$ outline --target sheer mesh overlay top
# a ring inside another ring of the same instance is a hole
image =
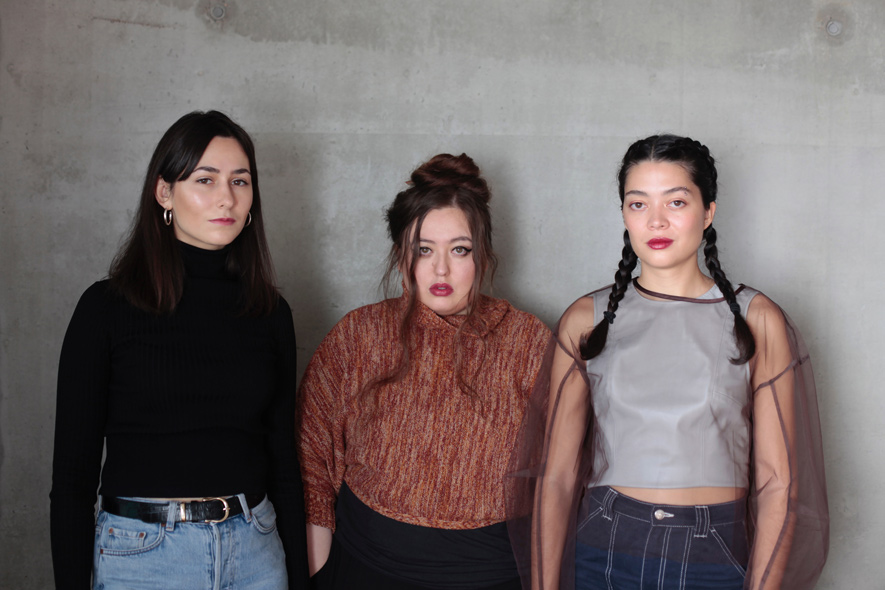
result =
[[[506,492],[508,526],[526,590],[573,589],[576,516],[585,490],[608,480],[617,485],[635,485],[639,476],[644,487],[689,487],[721,479],[723,486],[747,487],[748,533],[751,546],[745,589],[813,589],[823,567],[828,550],[829,522],[818,409],[810,359],[800,333],[784,311],[764,295],[744,287],[737,297],[756,343],[756,353],[747,364],[734,366],[727,360],[735,357],[733,319],[727,302],[714,292],[695,300],[647,292],[639,294],[635,282],[618,309],[603,352],[589,363],[580,356],[580,341],[599,321],[610,288],[577,299],[556,324],[511,460]],[[700,447],[685,447],[661,457],[653,441],[641,447],[625,441],[612,409],[615,403],[622,418],[633,411],[634,427],[669,429],[668,437],[680,439],[686,418],[689,434],[713,445],[699,453]],[[685,391],[707,380],[716,391],[719,370],[734,371],[717,395],[735,398],[723,401],[725,428],[715,417],[699,420]],[[655,346],[656,383],[630,370],[633,345],[640,351]],[[699,479],[685,467],[698,462],[722,461]],[[688,352],[675,343],[686,335],[700,338]],[[643,462],[642,473],[621,464],[625,457]],[[649,400],[643,387],[654,387],[661,399]],[[648,297],[661,312],[643,312]],[[697,359],[681,366],[683,355]],[[602,376],[601,363],[614,372]],[[709,453],[703,460],[690,455]],[[677,322],[669,315],[677,308]],[[678,369],[662,369],[675,362]],[[746,390],[737,383],[746,378]]]

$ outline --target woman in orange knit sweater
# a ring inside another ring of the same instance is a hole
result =
[[[519,580],[504,522],[503,476],[550,333],[541,321],[501,300],[479,294],[484,281],[492,276],[497,262],[491,246],[490,191],[471,157],[440,154],[413,171],[409,188],[399,193],[386,215],[392,243],[386,278],[398,272],[402,277],[403,295],[351,311],[327,335],[310,362],[299,390],[299,446],[308,519],[309,560],[316,588],[407,589],[436,588],[519,589]]]

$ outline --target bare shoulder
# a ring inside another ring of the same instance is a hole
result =
[[[780,307],[764,294],[759,293],[753,297],[748,308],[746,316],[746,320],[752,331],[757,336],[761,333],[766,333],[774,331],[781,332],[785,329],[786,324],[783,311]]]
[[[583,336],[591,332],[595,324],[594,320],[595,314],[593,296],[587,295],[581,297],[571,304],[563,314],[559,322],[557,331],[560,336],[568,335],[570,340],[577,342]]]

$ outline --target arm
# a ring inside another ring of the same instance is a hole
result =
[[[307,550],[305,535],[304,497],[300,470],[295,445],[296,367],[296,343],[291,311],[286,301],[281,298],[278,307],[274,313],[275,338],[277,343],[276,374],[276,392],[266,415],[269,426],[267,440],[270,470],[268,484],[268,496],[275,507],[279,534],[285,551],[289,588],[307,587],[308,581]]]
[[[56,589],[82,589],[89,588],[92,570],[95,521],[95,506],[100,475],[106,417],[110,366],[110,339],[106,328],[109,311],[107,305],[108,299],[104,285],[97,283],[85,292],[75,310],[64,339],[59,364],[50,515],[51,543]]]
[[[795,326],[782,310],[764,296],[758,295],[752,300],[746,318],[756,340],[757,352],[752,362],[754,432],[755,518],[756,529],[750,559],[747,587],[757,590],[811,590],[819,577],[827,557],[829,536],[829,519],[820,424],[812,367],[804,344]]]
[[[316,525],[307,524],[307,536],[310,576],[314,575],[321,569],[328,559],[331,549],[333,532],[330,529]]]
[[[537,481],[534,517],[532,524],[532,589],[553,589],[560,588],[560,577],[567,548],[567,536],[572,527],[574,500],[579,487],[579,466],[590,415],[589,390],[583,362],[580,358],[578,348],[581,336],[593,326],[593,303],[591,298],[583,298],[572,305],[561,320],[555,335],[550,364],[546,435],[541,473]]]
[[[312,358],[306,370],[299,389],[298,404],[298,429],[296,437],[304,484],[305,505],[307,516],[307,549],[310,574],[315,574],[325,563],[328,557],[335,525],[335,501],[344,477],[345,464],[344,424],[340,418],[343,392],[347,389],[347,375],[344,362],[346,358],[344,343],[348,340],[342,333],[345,319],[337,325],[323,341]]]

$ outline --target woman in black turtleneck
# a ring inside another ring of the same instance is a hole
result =
[[[87,589],[91,577],[95,588],[161,588],[165,590],[222,587],[257,590],[306,588],[307,576],[302,486],[294,444],[296,349],[290,308],[274,287],[272,267],[265,238],[253,143],[246,132],[222,113],[212,112],[186,114],[165,133],[151,159],[131,234],[111,266],[109,279],[93,284],[82,296],[66,334],[60,360],[51,506],[52,551],[57,588]],[[94,511],[99,482],[101,498],[97,520]]]

